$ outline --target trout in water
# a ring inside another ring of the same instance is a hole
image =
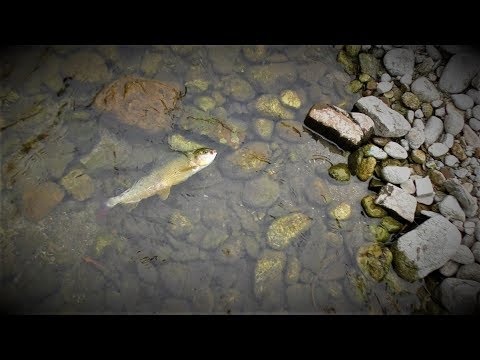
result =
[[[161,167],[153,170],[149,175],[136,182],[133,186],[117,196],[111,198],[106,201],[105,205],[110,208],[118,204],[137,204],[144,199],[158,194],[162,200],[166,200],[169,196],[171,187],[185,181],[191,176],[209,165],[215,158],[217,153],[216,150],[208,148],[201,148],[196,150],[184,153],[178,158],[173,160]]]

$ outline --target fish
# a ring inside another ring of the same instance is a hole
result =
[[[182,153],[179,157],[172,160],[170,162],[152,170],[150,174],[140,179],[131,187],[119,195],[108,199],[105,203],[107,208],[111,208],[119,204],[123,204],[132,206],[136,206],[142,200],[158,194],[163,201],[167,199],[170,193],[172,186],[179,184],[185,181],[193,175],[211,164],[217,155],[217,150],[209,148],[201,148],[191,151]]]

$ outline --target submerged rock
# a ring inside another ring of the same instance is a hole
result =
[[[370,233],[373,237],[373,241],[383,243],[381,242],[385,242],[389,239],[390,235],[388,231],[384,228],[383,227],[378,225],[373,224],[369,226]]]
[[[372,277],[375,281],[379,282],[386,276],[389,271],[392,260],[392,254],[389,249],[378,244],[372,244],[370,245],[362,246],[359,250],[357,254],[357,262],[359,266],[363,273]]]
[[[32,221],[38,221],[44,217],[57,205],[61,202],[64,196],[64,190],[58,185],[52,182],[45,182],[23,193],[23,205],[25,216]]]
[[[63,72],[66,77],[72,77],[79,81],[86,82],[104,82],[110,80],[111,74],[107,67],[103,58],[99,55],[93,52],[85,51],[80,51],[69,56],[63,64]]]
[[[451,314],[460,315],[466,315],[477,314],[480,310],[479,295],[480,297],[480,283],[472,280],[465,280],[454,278],[447,278],[442,281],[437,291],[438,296],[442,304]]]
[[[301,107],[302,103],[301,99],[297,93],[293,90],[285,90],[281,92],[280,97],[281,102],[286,106],[296,109],[298,109]]]
[[[431,272],[440,268],[456,253],[461,241],[461,234],[457,228],[444,217],[439,215],[430,218],[413,230],[400,237],[392,249],[394,257],[393,262],[396,272],[403,278],[411,282],[423,278]]]
[[[349,204],[345,203],[341,203],[330,211],[330,215],[333,219],[340,220],[346,220],[350,218],[352,211],[351,207]]]
[[[75,169],[71,171],[66,175],[62,178],[61,183],[68,192],[72,195],[75,200],[82,201],[88,199],[94,191],[94,184],[92,180],[88,174],[85,174],[83,170],[79,169]]]
[[[274,123],[272,120],[260,118],[261,119],[256,119],[254,123],[254,129],[257,135],[259,135],[262,139],[266,140],[270,139],[273,132],[274,127]]]
[[[322,178],[316,178],[311,181],[305,190],[306,195],[308,200],[314,204],[318,205],[322,205],[329,204],[333,199],[333,197],[329,187]]]
[[[266,175],[254,179],[247,182],[243,191],[243,200],[245,204],[249,206],[254,208],[269,207],[277,200],[280,190],[278,183],[272,180]]]
[[[315,273],[321,272],[324,266],[322,262],[325,256],[327,249],[327,243],[324,237],[313,237],[308,240],[301,252],[300,261],[304,268],[308,269]]]
[[[284,120],[276,123],[275,130],[276,128],[276,132],[281,139],[291,142],[303,142],[307,141],[310,137],[306,134],[301,123],[297,121],[289,120]]]
[[[297,78],[297,73],[295,64],[288,62],[283,63],[274,63],[267,65],[258,65],[249,67],[246,73],[246,77],[256,90],[261,93],[270,93],[279,91],[281,88],[285,88],[294,83]]]
[[[287,248],[290,245],[291,241],[310,228],[312,224],[312,219],[306,215],[299,213],[295,213],[275,219],[269,227],[267,233],[267,243],[273,248],[279,250]]]
[[[233,179],[247,179],[251,178],[266,167],[270,162],[270,158],[272,153],[268,144],[261,142],[251,142],[233,153],[223,158],[219,165],[224,175]]]
[[[236,101],[244,102],[251,100],[255,97],[255,91],[249,83],[240,77],[235,75],[231,75],[223,78],[223,90],[224,94],[231,97]]]
[[[97,94],[94,103],[98,110],[112,112],[121,122],[138,127],[151,132],[168,131],[172,127],[173,119],[170,113],[177,108],[177,104],[182,97],[182,95],[178,89],[172,86],[156,80],[137,78],[127,76],[119,79],[107,86]]]
[[[257,100],[255,104],[255,108],[261,115],[286,120],[294,120],[294,113],[283,106],[278,98],[274,95],[270,95],[266,94],[267,95],[261,95]]]
[[[283,252],[270,250],[266,250],[258,260],[255,267],[254,284],[254,291],[256,296],[260,298],[273,291],[281,285],[283,281],[283,276],[282,276],[286,263],[286,257]]]
[[[341,181],[349,181],[350,179],[350,173],[347,164],[341,163],[333,165],[329,168],[328,172],[330,176],[336,180]]]

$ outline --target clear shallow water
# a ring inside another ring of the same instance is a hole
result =
[[[346,153],[325,141],[314,138],[299,126],[314,102],[328,102],[350,110],[358,97],[343,90],[351,79],[335,61],[338,50],[330,46],[270,46],[264,47],[222,46],[49,46],[9,48],[2,51],[0,98],[1,107],[0,132],[2,172],[1,193],[1,308],[14,313],[199,313],[236,314],[270,313],[359,314],[400,314],[423,313],[428,292],[421,282],[410,284],[398,278],[392,269],[386,279],[377,283],[362,274],[356,262],[357,247],[372,240],[367,227],[380,221],[363,216],[360,200],[368,193],[367,185],[354,177],[345,185],[328,177],[329,162],[346,162]],[[159,80],[187,90],[171,114],[172,124],[159,132],[147,119],[142,128],[136,118],[129,124],[93,105],[96,94],[105,86],[126,75]],[[103,216],[97,212],[106,198],[117,195],[154,168],[179,155],[167,143],[173,133],[217,150],[215,162],[183,183],[175,186],[166,202],[156,196],[143,200],[134,210],[119,204]],[[274,220],[301,212],[310,226],[282,249],[273,249],[266,236]],[[255,104],[266,94],[279,99],[287,89],[296,92],[299,102],[297,108],[276,104],[276,114],[267,114]],[[335,221],[328,213],[342,202],[350,205],[353,213],[348,220]],[[221,136],[202,134],[204,119],[220,119]],[[222,140],[222,135],[232,136],[232,122],[243,136]],[[255,151],[242,157],[242,150],[254,146]],[[74,183],[74,193],[66,189]]]

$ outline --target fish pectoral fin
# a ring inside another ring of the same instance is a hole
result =
[[[158,194],[162,200],[166,200],[168,197],[169,196],[171,187],[167,187],[163,189],[158,192]]]

